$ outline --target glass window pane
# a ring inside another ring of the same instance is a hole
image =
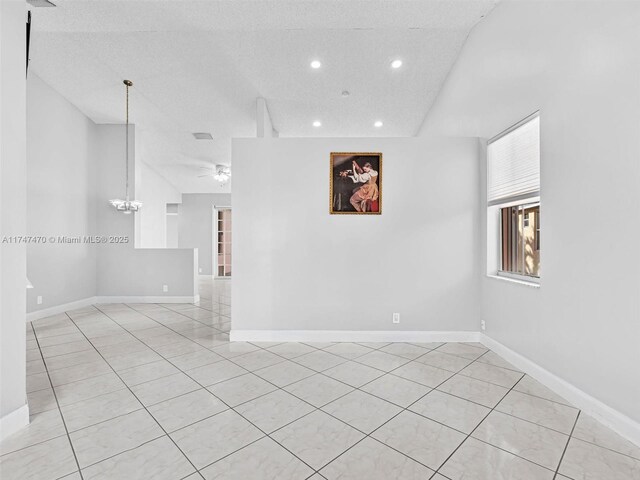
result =
[[[501,271],[536,277],[540,276],[540,205],[519,205],[519,206],[500,208],[501,248]]]
[[[524,275],[539,276],[540,259],[539,244],[538,240],[539,232],[538,226],[539,214],[539,206],[524,208],[524,214],[529,220],[525,224],[523,231],[523,238],[524,250],[523,254],[524,260]]]

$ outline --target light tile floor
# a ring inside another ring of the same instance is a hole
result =
[[[230,315],[230,283],[205,282],[200,304],[98,305],[39,320],[28,326],[28,393],[31,415],[31,426],[0,443],[0,475],[2,479],[255,479],[347,479],[526,480],[640,479],[640,449],[593,420],[480,344],[365,343],[306,344],[229,343]]]

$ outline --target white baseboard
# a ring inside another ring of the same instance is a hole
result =
[[[326,330],[230,330],[230,341],[278,342],[388,342],[479,342],[479,332],[429,331],[368,331]]]
[[[566,381],[512,350],[485,334],[480,334],[480,342],[522,371],[567,400],[573,405],[599,421],[633,443],[640,446],[640,424],[622,413],[612,408]]]
[[[29,409],[28,404],[26,404],[16,410],[0,418],[0,441],[1,441],[25,427],[29,424]]]
[[[193,296],[100,296],[90,297],[72,302],[28,313],[25,321],[30,322],[51,316],[97,304],[130,303],[196,303],[200,301],[200,295]]]
[[[26,321],[29,322],[70,311],[86,307],[97,303],[97,297],[89,297],[87,298],[39,310],[32,312],[26,314]]]

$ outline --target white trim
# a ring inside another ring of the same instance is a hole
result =
[[[540,204],[540,192],[536,191],[512,197],[498,199],[487,203],[488,208],[496,207],[500,208],[505,208],[513,206],[517,206],[521,205],[526,206]]]
[[[97,297],[94,296],[71,302],[27,313],[26,316],[26,321],[29,322],[70,311],[86,307],[97,303]]]
[[[533,288],[539,289],[541,284],[533,281],[529,281],[522,279],[514,278],[505,275],[501,275],[487,274],[487,278],[489,278],[504,281],[515,284],[518,284]]]
[[[39,310],[32,312],[26,314],[26,321],[29,322],[40,319],[97,304],[126,303],[196,303],[200,301],[200,295],[193,296],[100,296],[90,297],[60,305]]]
[[[535,118],[540,116],[540,110],[536,110],[536,111],[530,114],[526,117],[512,125],[506,128],[506,129],[487,140],[487,145],[488,145],[498,140],[508,134],[527,123],[531,120]]]
[[[479,341],[479,332],[464,331],[460,332],[448,331],[359,331],[337,330],[230,330],[230,341],[277,342],[275,341],[288,342],[475,342]]]
[[[29,407],[27,403],[21,407],[6,415],[0,418],[0,442],[25,427],[29,425]]]
[[[512,364],[568,401],[573,405],[599,421],[633,443],[640,446],[640,424],[622,413],[607,405],[559,377],[486,335],[480,333],[480,342]]]
[[[526,283],[533,284],[540,284],[540,277],[530,276],[522,274],[506,271],[498,270],[496,274],[497,277],[502,277]]]

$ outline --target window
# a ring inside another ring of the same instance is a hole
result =
[[[532,280],[540,278],[540,167],[539,116],[537,112],[490,140],[487,147],[487,185],[489,253],[488,258],[488,273]],[[492,256],[491,251],[497,251],[497,255]]]
[[[217,277],[231,277],[231,209],[217,209]]]
[[[540,233],[539,226],[540,208],[539,204],[520,205],[500,208],[501,230],[501,266],[500,271],[534,277],[539,277],[540,263]]]

